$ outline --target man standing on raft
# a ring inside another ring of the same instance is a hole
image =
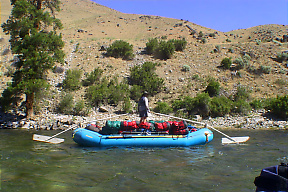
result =
[[[150,113],[148,101],[147,95],[148,97],[148,92],[144,91],[144,92],[141,97],[138,103],[138,108],[139,114],[141,118],[140,120],[140,124],[146,124],[147,119],[148,115],[149,111]]]

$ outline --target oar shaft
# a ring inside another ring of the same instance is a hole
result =
[[[69,128],[63,131],[52,136],[48,139],[45,141],[48,141],[57,136],[72,129],[78,125],[73,125],[75,126],[72,126]],[[124,115],[128,115],[126,114],[120,114],[122,115],[118,115],[105,118],[97,120],[94,121],[100,121],[110,119],[116,117],[123,116]],[[86,123],[88,122],[83,122]]]
[[[207,124],[195,121],[193,121],[191,120],[178,117],[164,114],[153,112],[153,113],[157,115],[164,116],[177,119],[182,120],[189,122],[195,123],[197,124],[206,125],[207,128],[210,128],[214,130],[223,135],[232,141],[236,142],[234,139],[222,132],[216,129],[211,126],[207,125]]]

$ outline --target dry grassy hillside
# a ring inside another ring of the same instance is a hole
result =
[[[160,99],[166,101],[179,97],[179,95],[189,95],[194,96],[205,89],[206,81],[209,77],[213,77],[219,81],[225,94],[231,94],[239,84],[246,86],[251,90],[254,97],[263,98],[279,95],[288,94],[288,80],[286,63],[279,63],[273,60],[277,54],[288,49],[288,43],[276,43],[269,40],[279,38],[287,34],[288,25],[270,25],[258,26],[246,29],[237,30],[225,33],[200,26],[188,21],[152,16],[129,14],[125,14],[117,11],[97,4],[88,0],[62,0],[62,11],[56,16],[61,19],[64,26],[62,32],[65,43],[66,61],[62,67],[66,69],[71,68],[77,68],[82,69],[84,73],[89,72],[95,68],[100,67],[104,69],[107,76],[116,76],[125,77],[129,75],[129,67],[149,61],[160,63],[157,72],[165,81],[166,91],[150,99],[155,102]],[[141,53],[144,50],[147,39],[155,37],[167,37],[167,39],[185,38],[188,43],[184,52],[176,52],[172,59],[163,61]],[[268,74],[254,74],[245,69],[242,69],[236,72],[219,68],[222,59],[226,57],[232,57],[233,61],[244,53],[249,54],[251,58],[250,62],[250,66],[256,69],[262,66],[269,67],[272,71]],[[99,51],[101,46],[108,46],[118,39],[124,40],[134,45],[135,58],[131,61],[126,61],[121,59],[109,58],[103,56],[104,51]],[[3,74],[10,68],[12,56],[8,54],[2,55],[1,64],[2,77],[1,89],[5,88],[6,82],[10,79]],[[49,79],[52,85],[56,85],[63,80],[65,74],[57,74],[51,73]],[[8,39],[10,38],[2,34],[1,52],[9,48]],[[200,31],[202,31],[207,43],[202,43],[198,36]],[[184,72],[181,70],[184,64],[190,66],[190,71]],[[4,0],[2,4],[2,11],[4,6],[9,5],[8,0]],[[189,25],[196,33],[191,36],[191,30],[185,25]],[[83,95],[83,89],[76,94],[79,96]],[[6,15],[1,17],[2,23],[7,17]],[[216,45],[221,51],[215,52]],[[7,9],[1,12],[7,13]],[[76,47],[79,49],[75,52]]]

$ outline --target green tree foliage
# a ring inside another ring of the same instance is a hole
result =
[[[168,41],[169,43],[169,41],[173,43],[175,47],[175,51],[182,51],[186,48],[187,42],[185,39],[185,38],[181,39],[173,39]]]
[[[132,106],[131,101],[129,97],[126,97],[124,100],[122,107],[122,109],[124,113],[128,113],[132,112]]]
[[[101,83],[100,83],[90,86],[86,89],[86,93],[85,96],[88,101],[89,102],[91,106],[96,107],[100,105],[98,104],[104,103],[108,103],[109,92],[108,83],[109,83],[108,80],[104,79],[106,80],[102,80]]]
[[[148,55],[149,53],[149,55],[154,53],[157,48],[159,43],[158,42],[157,38],[152,38],[154,39],[150,39],[146,44],[146,51]]]
[[[167,41],[161,41],[156,49],[154,54],[157,58],[161,59],[166,60],[171,58],[175,51],[175,47],[173,43],[174,42],[169,41],[165,42]]]
[[[73,110],[73,100],[74,98],[72,94],[68,93],[69,94],[64,95],[61,100],[58,106],[58,110],[60,113],[67,114],[71,114]]]
[[[275,115],[275,116],[280,118],[287,119],[288,117],[288,95],[283,95],[285,96],[277,96],[277,98],[271,99],[266,108],[269,110],[271,110],[271,113]]]
[[[288,53],[278,53],[276,59],[276,61],[281,63],[284,62],[288,60]]]
[[[246,101],[250,100],[250,91],[244,86],[239,85],[237,88],[237,90],[235,94],[234,95],[234,101],[242,100]]]
[[[17,58],[16,69],[13,75],[12,84],[2,93],[1,104],[3,110],[8,110],[13,106],[15,106],[21,95],[26,95],[26,113],[27,117],[31,117],[33,114],[33,106],[35,99],[35,93],[39,92],[49,87],[46,78],[46,74],[48,70],[52,69],[56,62],[63,62],[64,54],[62,49],[64,45],[61,34],[57,34],[57,30],[61,29],[62,25],[60,21],[54,17],[55,11],[59,11],[60,0],[37,0],[33,1],[27,0],[12,0],[11,2],[13,7],[9,19],[4,23],[1,26],[6,34],[10,36],[10,44],[12,52]]]
[[[218,96],[220,91],[220,84],[219,82],[214,80],[213,78],[209,83],[205,90],[205,92],[209,94],[210,97]]]
[[[146,44],[146,50],[147,54],[152,54],[156,57],[160,59],[166,60],[171,58],[173,55],[175,51],[182,51],[186,48],[187,42],[184,38],[180,40],[181,39],[172,39],[167,41],[163,41],[163,40],[159,42],[156,37],[155,39],[150,39]]]
[[[133,58],[134,57],[133,50],[133,45],[131,45],[128,43],[122,40],[116,40],[111,46],[107,48],[107,56],[109,56],[117,58],[121,58],[127,60],[129,60]]]
[[[82,74],[80,70],[78,69],[70,69],[66,71],[66,75],[64,80],[63,81],[62,85],[63,89],[67,90],[68,91],[74,91],[80,89],[81,85],[81,78]]]
[[[233,102],[224,96],[220,96],[222,97],[213,97],[210,104],[210,115],[213,117],[223,116],[230,113],[232,106],[232,104]]]
[[[124,101],[126,97],[130,97],[128,89],[129,90],[128,84],[124,83],[119,83],[117,77],[114,77],[116,78],[110,80],[110,81],[105,78],[101,79],[102,80],[98,83],[88,87],[86,90],[86,92],[85,96],[87,100],[90,104],[92,106],[98,106],[101,104],[114,104],[118,105],[120,101]]]
[[[164,83],[164,79],[160,78],[155,72],[157,63],[150,62],[146,62],[142,65],[137,65],[130,69],[130,84],[133,86],[137,85],[137,88],[141,87],[141,94],[143,91],[147,91],[149,94],[150,95],[154,95],[162,90]]]
[[[208,94],[204,92],[199,94],[195,97],[193,98],[189,96],[187,96],[181,99],[176,100],[172,103],[172,107],[174,110],[185,109],[188,113],[189,115],[198,114],[199,114],[204,117],[208,117],[210,112],[210,105],[211,99]]]
[[[85,86],[89,86],[94,84],[95,83],[99,82],[101,77],[103,73],[103,70],[98,67],[99,68],[94,69],[94,71],[93,71],[89,74],[86,75],[86,79],[84,80],[83,81],[83,85]]]
[[[157,104],[155,108],[154,107],[154,111],[160,113],[164,114],[168,114],[172,112],[173,110],[172,108],[168,103],[164,102],[157,102]]]
[[[249,115],[247,114],[251,111],[251,107],[250,104],[245,100],[243,99],[239,99],[233,102],[233,103],[231,112],[243,115]]]
[[[221,66],[222,66],[226,69],[230,69],[232,62],[231,58],[225,57],[227,58],[224,58],[221,62]]]

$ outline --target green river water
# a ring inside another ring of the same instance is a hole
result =
[[[41,131],[7,130],[1,129],[0,134],[1,141],[0,154],[0,170],[1,176],[0,191],[7,192],[34,192],[65,192],[130,191],[156,192],[161,191],[177,192],[182,191],[209,192],[248,192],[255,191],[254,178],[259,175],[262,168],[279,164],[280,160],[288,158],[288,130],[222,130],[230,136],[250,136],[251,138],[246,144],[221,146],[221,135],[214,132],[214,141],[204,146],[180,148],[91,148],[79,147],[71,138],[71,132],[65,133],[58,137],[66,139],[62,144],[52,144],[32,141],[33,133],[50,136],[60,131]]]

